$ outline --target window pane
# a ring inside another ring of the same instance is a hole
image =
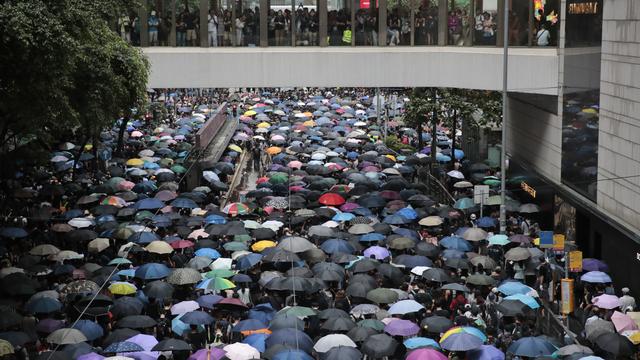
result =
[[[529,10],[529,0],[510,0],[510,11],[511,9],[509,20],[509,45],[520,46],[526,46],[528,42],[529,24],[528,26]]]
[[[355,42],[357,46],[378,46],[378,13],[377,2],[372,4],[371,0],[359,0],[359,7],[356,14],[355,35]]]
[[[419,10],[416,15],[415,22],[415,45],[436,45],[438,36],[438,0],[422,0]]]
[[[294,19],[295,23],[294,25],[296,46],[318,46],[318,34],[319,18],[316,9],[316,0],[307,0],[305,1],[298,1],[296,12]]]
[[[390,0],[388,3],[387,30],[388,35],[387,40],[389,46],[404,45],[410,45],[411,28],[410,17],[411,13],[408,0]]]
[[[602,10],[603,0],[577,1],[567,2],[565,36],[565,47],[592,46],[599,46],[601,43],[602,29]]]
[[[259,43],[259,0],[236,0],[235,19],[235,46],[257,46]]]
[[[199,12],[199,0],[176,1],[177,10],[176,29],[176,46],[198,46],[199,42],[198,34]]]
[[[291,46],[291,34],[290,30],[291,26],[291,9],[293,4],[291,0],[271,0],[268,15],[268,32],[269,46]]]
[[[328,46],[351,46],[351,0],[327,0],[328,12],[328,39],[329,37]]]
[[[535,29],[533,43],[534,45],[543,46],[557,46],[558,33],[560,25],[559,22],[558,0],[534,0],[534,19]]]
[[[476,0],[475,6],[474,29],[474,45],[496,45],[497,33],[499,31],[498,27],[497,8],[497,0]]]
[[[169,37],[171,29],[172,13],[171,5],[169,0],[148,0],[148,13],[147,17],[149,40],[149,46],[169,46]]]
[[[223,19],[220,13],[220,7],[217,1],[209,1],[209,6],[207,20],[207,25],[208,47],[216,47],[221,46],[222,42],[222,38],[224,33],[224,28]]]
[[[472,20],[470,16],[471,4],[471,0],[448,0],[447,32],[448,38],[448,45],[467,46],[471,44],[471,22]]]
[[[231,0],[220,0],[218,10],[219,14],[221,14],[222,20],[221,25],[219,24],[218,32],[219,46],[232,46],[233,21],[232,16],[232,9],[230,3]]]

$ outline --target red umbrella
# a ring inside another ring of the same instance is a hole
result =
[[[182,249],[192,247],[194,246],[194,243],[188,240],[184,240],[183,239],[172,242],[171,244],[170,244],[172,248],[177,249]]]
[[[318,201],[321,204],[329,206],[339,206],[345,203],[345,199],[341,196],[339,194],[333,193],[326,193],[319,198]]]

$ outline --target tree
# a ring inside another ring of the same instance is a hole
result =
[[[149,65],[142,53],[124,42],[107,25],[120,13],[137,6],[132,0],[32,0],[28,1],[8,0],[0,4],[0,68],[0,154],[6,155],[9,151],[18,152],[21,144],[35,139],[42,148],[49,149],[51,144],[76,134],[87,142],[98,134],[120,114],[144,101]]]

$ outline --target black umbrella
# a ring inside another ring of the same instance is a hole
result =
[[[300,329],[304,329],[304,321],[298,318],[297,316],[293,315],[281,314],[277,314],[272,320],[269,324],[269,330],[274,331],[287,328]]]
[[[365,273],[375,269],[381,264],[377,261],[372,259],[366,258],[359,260],[350,268],[350,270],[355,273]]]
[[[123,329],[118,329],[111,331],[107,337],[103,340],[103,346],[107,346],[113,343],[117,342],[121,342],[126,340],[136,335],[140,334],[140,332],[132,329],[126,328],[121,328]]]
[[[355,297],[366,298],[367,293],[374,288],[374,287],[367,285],[369,284],[358,282],[351,282],[351,284],[347,287],[346,292],[347,296]]]
[[[34,341],[36,339],[32,339],[29,335],[22,331],[9,331],[0,333],[0,339],[6,340],[10,343],[15,347],[22,346],[27,343]]]
[[[396,340],[389,336],[385,334],[376,334],[371,336],[363,343],[362,350],[363,353],[373,358],[379,358],[393,355],[398,344]]]
[[[616,357],[632,356],[636,351],[634,344],[626,337],[617,333],[606,333],[599,336],[595,341],[596,346],[601,350]]]
[[[116,300],[113,305],[110,309],[110,311],[116,319],[120,319],[125,317],[133,315],[140,315],[144,307],[142,301],[137,298],[129,297],[121,297]]]
[[[18,314],[15,310],[6,306],[0,306],[0,329],[6,329],[22,324],[22,316]]]
[[[496,310],[500,312],[505,316],[514,316],[524,314],[533,310],[528,306],[522,302],[518,300],[513,300],[504,300],[495,306]]]
[[[404,279],[404,275],[401,269],[395,266],[386,263],[382,263],[377,269],[378,273],[395,282],[396,283],[402,283]]]
[[[347,336],[353,340],[355,342],[362,342],[369,338],[371,336],[378,333],[375,329],[368,327],[356,326],[349,331],[347,332]]]
[[[276,236],[276,234],[272,229],[268,228],[260,228],[252,231],[252,236],[257,240],[261,240],[274,239]]]
[[[140,329],[153,327],[158,323],[154,319],[146,315],[134,315],[128,316],[123,318],[116,323],[116,326],[120,328]]]
[[[362,359],[363,355],[358,349],[352,347],[346,346],[338,346],[330,349],[322,358],[324,360],[358,360]]]
[[[416,245],[415,250],[416,254],[425,256],[433,258],[437,257],[440,254],[441,250],[439,247],[433,244],[425,242],[420,242]]]
[[[318,314],[318,318],[322,320],[326,320],[332,318],[349,318],[350,316],[348,313],[343,310],[335,308],[330,308],[323,310]]]
[[[449,319],[445,317],[439,316],[432,316],[424,319],[420,324],[423,329],[430,333],[442,333],[453,327],[453,322]]]
[[[450,276],[448,275],[446,271],[440,268],[431,268],[423,272],[422,276],[426,279],[430,281],[442,283],[450,282],[452,280]]]
[[[350,330],[356,326],[355,322],[349,317],[334,317],[336,318],[331,318],[325,321],[321,328],[327,330],[334,332],[341,331],[345,332]]]
[[[186,342],[182,340],[171,338],[173,339],[167,339],[161,341],[152,348],[151,351],[188,351],[192,350],[191,345]]]

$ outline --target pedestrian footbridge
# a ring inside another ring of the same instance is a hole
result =
[[[489,47],[330,47],[308,48],[302,47],[280,48],[241,47],[219,48],[149,47],[142,49],[152,64],[149,88],[211,88],[244,87],[445,87],[502,90],[503,53],[501,48]],[[559,95],[559,48],[513,48],[509,50],[509,91],[550,95]]]

